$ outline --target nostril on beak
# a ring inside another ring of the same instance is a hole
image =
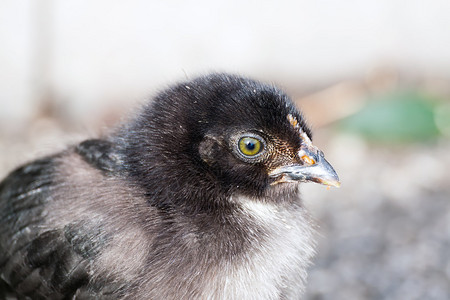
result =
[[[306,164],[308,165],[312,165],[316,164],[316,161],[311,157],[305,154],[306,155],[301,156],[301,160]]]
[[[315,155],[311,153],[311,152],[304,149],[302,149],[298,152],[298,156],[299,156],[301,161],[306,165],[310,165],[309,166],[313,165],[317,163],[317,159]]]

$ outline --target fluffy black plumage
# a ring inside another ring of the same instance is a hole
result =
[[[60,153],[28,164],[11,173],[0,185],[0,295],[36,299],[112,299],[116,298],[137,299],[296,299],[301,295],[306,275],[306,268],[313,253],[312,231],[309,219],[299,197],[298,181],[311,181],[338,186],[337,175],[318,149],[311,144],[311,132],[301,115],[285,94],[276,88],[245,78],[223,74],[214,74],[176,85],[160,94],[129,123],[105,139],[85,141]]]

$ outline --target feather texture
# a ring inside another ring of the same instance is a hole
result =
[[[300,198],[297,184],[274,184],[267,172],[292,159],[301,143],[299,130],[311,137],[311,133],[300,114],[284,93],[274,87],[241,77],[223,74],[213,74],[176,85],[159,95],[137,115],[135,119],[107,138],[85,141],[58,154],[28,164],[11,173],[0,185],[0,295],[36,299],[294,299],[300,298],[306,277],[306,269],[314,252],[313,227]],[[247,158],[238,153],[234,141],[245,134],[263,139],[263,154],[256,158]],[[288,116],[294,116],[298,122],[294,129]]]

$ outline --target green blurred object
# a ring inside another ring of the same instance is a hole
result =
[[[356,133],[361,135],[367,139],[378,142],[395,143],[420,142],[436,138],[441,135],[435,121],[435,101],[418,93],[410,92],[402,92],[388,95],[374,99],[370,99],[365,107],[355,114],[339,122],[339,128],[345,131]]]

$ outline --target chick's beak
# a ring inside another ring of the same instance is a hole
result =
[[[338,175],[331,165],[325,158],[323,152],[314,146],[308,145],[309,146],[302,147],[298,154],[299,158],[304,164],[299,164],[299,163],[281,166],[270,172],[269,174],[272,178],[276,178],[274,183],[299,181],[306,182],[314,182],[330,186],[339,187],[340,183]]]

